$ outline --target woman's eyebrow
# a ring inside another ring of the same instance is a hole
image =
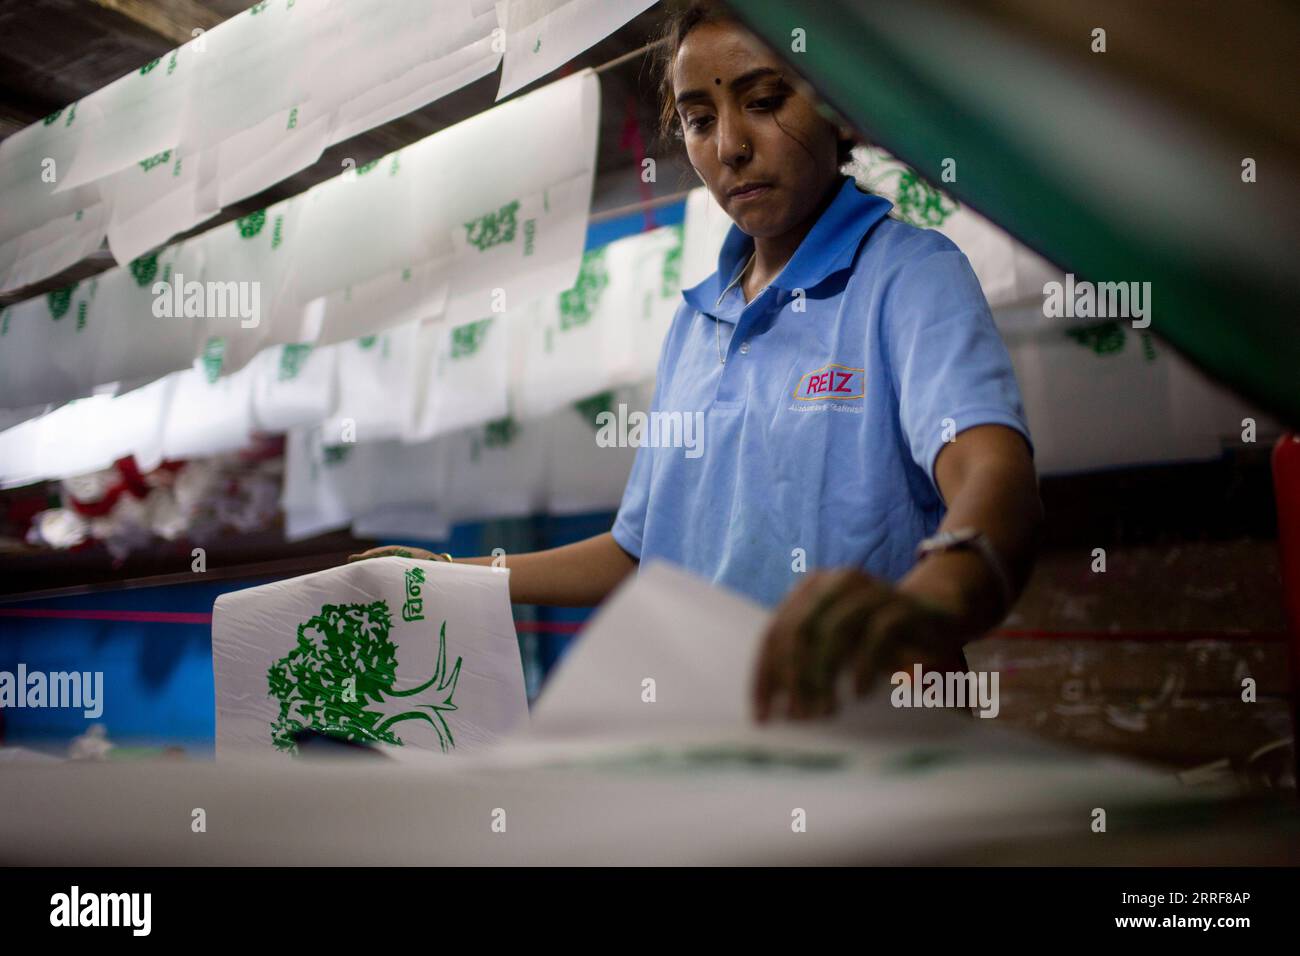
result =
[[[731,80],[728,85],[732,91],[740,91],[762,79],[770,77],[783,78],[783,73],[771,67],[759,67],[748,71]],[[687,102],[711,99],[705,89],[687,90],[676,97],[676,103],[680,106]]]

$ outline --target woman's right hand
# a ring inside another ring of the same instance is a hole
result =
[[[446,560],[443,556],[420,548],[400,546],[384,546],[370,549],[359,554],[351,555],[348,560],[349,563],[371,558],[392,556],[422,560]]]

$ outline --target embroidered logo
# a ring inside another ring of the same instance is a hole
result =
[[[800,401],[845,400],[862,398],[865,392],[865,370],[831,363],[802,376],[793,394],[794,399]]]

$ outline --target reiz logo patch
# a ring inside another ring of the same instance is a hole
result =
[[[863,397],[865,388],[865,369],[853,368],[831,363],[802,376],[793,395],[796,400],[805,401],[857,399]]]

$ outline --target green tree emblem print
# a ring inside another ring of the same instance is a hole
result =
[[[511,415],[488,423],[484,427],[482,439],[485,446],[490,447],[505,447],[512,443],[518,434],[519,427]]]
[[[170,162],[171,150],[169,149],[142,160],[138,163],[145,172],[147,172],[158,166]]]
[[[246,238],[251,238],[257,235],[265,225],[266,217],[266,210],[260,210],[235,220],[241,237]]]
[[[594,430],[599,431],[600,427],[597,417],[603,412],[614,413],[615,391],[607,390],[574,403],[573,407],[579,414]]]
[[[454,747],[456,742],[443,714],[457,710],[453,700],[462,660],[459,656],[449,671],[447,667],[445,620],[440,629],[436,671],[425,683],[405,691],[394,690],[398,665],[396,644],[390,639],[391,614],[386,600],[364,604],[325,605],[307,621],[297,626],[297,643],[292,651],[269,667],[268,693],[279,702],[279,715],[270,728],[276,749],[296,754],[295,732],[309,728],[346,740],[404,745],[392,728],[401,721],[420,720],[434,726],[443,753]],[[433,687],[437,700],[388,717],[370,707],[394,698],[408,698],[425,692]]]
[[[1066,329],[1066,334],[1078,344],[1093,351],[1098,356],[1121,353],[1125,344],[1125,331],[1119,322],[1111,320],[1092,324],[1076,329]]]
[[[464,224],[467,231],[467,241],[482,252],[493,246],[513,241],[517,230],[516,212],[521,204],[516,200],[501,207],[496,212],[491,212]]]
[[[142,287],[147,286],[153,281],[157,274],[158,253],[151,253],[132,260],[129,264],[130,272],[137,284]]]
[[[225,341],[223,337],[211,337],[205,344],[200,358],[201,364],[206,381],[210,384],[215,383],[219,377],[224,363]]]
[[[897,206],[900,214],[907,222],[920,227],[938,227],[957,210],[956,204],[946,200],[942,193],[917,175],[913,170],[908,169],[900,172],[897,193]]]
[[[47,304],[53,320],[59,320],[66,314],[70,306],[73,293],[79,283],[74,283],[68,286],[47,293]]]
[[[487,329],[491,323],[492,319],[483,319],[453,328],[451,332],[451,347],[450,358],[457,359],[470,356],[476,353],[482,344],[486,334]]]
[[[313,347],[310,343],[286,344],[282,349],[277,372],[277,381],[291,381],[297,377]]]
[[[660,296],[664,298],[675,297],[681,288],[681,268],[684,245],[684,228],[680,223],[671,227],[675,234],[675,243],[666,253],[662,264]]]
[[[561,293],[559,301],[560,329],[564,330],[584,324],[590,320],[609,281],[608,270],[605,263],[605,247],[600,247],[584,254],[578,279],[573,287]]]

